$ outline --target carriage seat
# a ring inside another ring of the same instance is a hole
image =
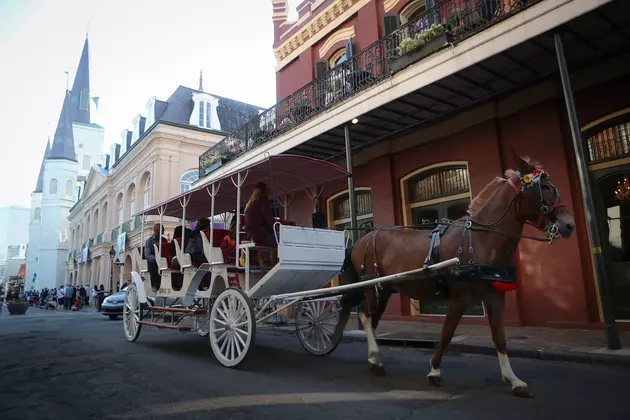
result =
[[[170,268],[172,261],[172,255],[169,242],[162,242],[162,247],[161,254],[157,244],[154,244],[154,249],[155,255],[161,257],[156,258],[157,265],[159,270],[164,270]]]
[[[182,239],[181,237],[179,238],[175,238],[174,242],[175,246],[176,253],[177,259],[179,263],[179,266],[183,268],[191,267],[192,265],[191,259],[190,255],[182,251]]]

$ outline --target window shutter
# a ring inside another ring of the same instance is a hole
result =
[[[346,46],[346,55],[349,60],[354,54],[353,53],[353,48],[352,39],[350,38],[347,43]]]
[[[387,36],[394,32],[400,25],[400,23],[398,15],[386,15],[383,17],[384,27],[384,36]]]
[[[316,61],[315,64],[315,78],[319,77],[327,71],[329,70],[329,66],[328,61],[322,60],[320,61]]]

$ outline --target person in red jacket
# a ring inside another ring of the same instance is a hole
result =
[[[273,216],[272,211],[271,202],[268,197],[267,185],[263,183],[258,183],[251,196],[245,208],[245,222],[244,230],[252,239],[257,244],[267,246],[277,246],[277,242],[273,230],[273,226],[276,221]]]

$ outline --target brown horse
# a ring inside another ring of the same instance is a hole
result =
[[[562,203],[558,191],[540,165],[515,154],[516,171],[508,170],[503,178],[497,178],[490,183],[472,200],[466,217],[454,221],[442,220],[433,231],[399,228],[377,228],[357,241],[347,257],[342,270],[343,284],[353,283],[365,278],[402,273],[457,256],[461,264],[440,271],[416,275],[396,284],[389,283],[372,287],[344,296],[339,323],[335,332],[336,339],[343,333],[352,307],[361,305],[359,315],[365,330],[368,346],[368,367],[376,375],[385,375],[374,333],[391,294],[396,292],[413,299],[433,298],[438,295],[448,299],[448,308],[439,343],[430,362],[429,381],[435,386],[442,386],[440,365],[445,349],[452,339],[463,314],[473,299],[482,301],[485,307],[498,356],[503,379],[510,382],[515,396],[531,397],[526,383],[519,379],[512,370],[506,352],[506,339],[504,329],[505,291],[516,287],[514,276],[509,274],[513,255],[521,238],[551,242],[560,234],[565,238],[570,237],[575,227],[574,221]],[[522,236],[524,223],[532,224],[545,233],[546,238]]]

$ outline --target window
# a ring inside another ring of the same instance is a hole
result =
[[[58,180],[53,178],[52,180],[51,178],[49,192],[51,194],[57,194]]]
[[[118,225],[122,225],[124,218],[124,210],[123,195],[121,192],[118,197]]]
[[[587,137],[589,157],[589,163],[592,163],[621,158],[630,155],[630,122],[628,122],[628,114],[625,114],[621,121],[617,120],[610,121],[605,127],[600,126],[596,128],[596,132],[587,133]]]
[[[73,191],[74,189],[73,184],[71,180],[68,180],[66,184],[66,196],[68,196],[72,197],[73,195]]]
[[[466,162],[452,162],[424,168],[409,175],[401,180],[401,188],[403,195],[404,225],[419,225],[431,223],[444,218],[454,220],[467,215],[467,211],[471,201],[469,176]],[[426,315],[446,315],[448,300],[426,299],[419,301],[412,301],[411,309],[412,313]],[[481,301],[473,301],[465,314],[471,316],[484,316],[484,311]]]
[[[329,227],[336,230],[343,230],[351,227],[351,218],[349,204],[349,195],[347,190],[332,197],[328,201]],[[371,199],[371,190],[368,188],[355,188],[356,199],[357,227],[364,230],[359,230],[359,236],[362,236],[369,232],[373,226],[373,219]]]
[[[41,210],[39,207],[35,209],[34,214],[34,220],[36,221],[40,221],[41,219]]]
[[[211,117],[210,119],[211,106],[209,102],[205,101],[200,101],[199,106],[199,126],[205,128],[211,128]]]
[[[136,205],[135,200],[136,202],[136,197],[135,188],[131,193],[129,203],[130,201],[130,213],[129,215],[130,217],[134,215],[136,211]]]
[[[181,176],[180,183],[180,193],[183,193],[190,190],[191,188],[192,183],[199,179],[199,171],[197,170],[191,170],[186,172]]]
[[[80,93],[80,109],[83,110],[88,110],[89,108],[89,90],[87,89],[82,89]]]
[[[83,169],[85,170],[89,170],[91,166],[91,157],[88,155],[84,155],[83,158]]]
[[[144,196],[144,209],[146,209],[150,207],[151,203],[151,179],[150,174],[145,181]]]

